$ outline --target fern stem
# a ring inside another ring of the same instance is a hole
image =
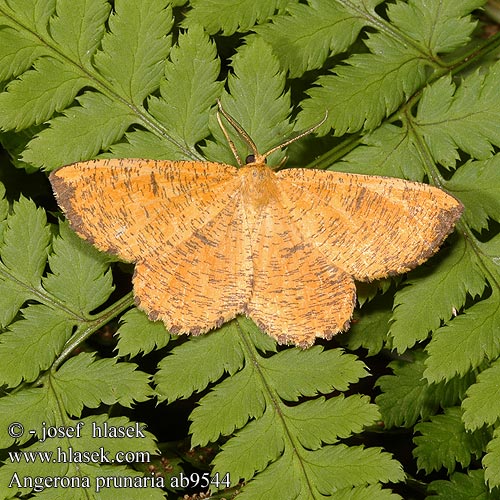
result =
[[[51,371],[55,372],[58,368],[71,354],[78,346],[90,337],[90,336],[116,316],[133,305],[133,294],[130,292],[119,300],[103,311],[98,314],[94,319],[85,321],[80,324],[75,332],[66,343],[61,353],[52,365]]]
[[[484,59],[489,55],[498,50],[500,46],[500,32],[484,41],[480,44],[472,48],[466,53],[461,55],[460,58],[447,62],[447,70],[451,70],[451,74],[453,75],[457,74],[474,65],[479,61],[484,64]],[[439,74],[437,78],[443,75]]]
[[[307,483],[309,492],[313,495],[311,498],[315,498],[313,494],[314,490],[310,479],[307,475],[302,458],[299,452],[301,446],[299,442],[290,431],[283,416],[282,408],[283,404],[280,397],[276,391],[272,389],[260,367],[259,358],[259,354],[255,346],[249,339],[249,337],[245,332],[239,318],[237,320],[238,330],[240,334],[240,341],[245,353],[247,354],[258,375],[264,389],[263,393],[268,395],[268,399],[281,422],[284,436],[286,436],[289,445],[298,458],[303,475]],[[287,445],[285,440],[285,450]]]

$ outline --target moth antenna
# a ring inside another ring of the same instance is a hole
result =
[[[219,111],[217,111],[216,116],[220,127],[226,139],[235,158],[237,162],[240,167],[243,165],[240,157],[234,144],[234,143],[230,137],[222,121]]]
[[[256,145],[249,135],[241,125],[230,115],[224,110],[221,103],[219,99],[217,99],[217,104],[220,112],[224,117],[238,133],[240,135],[250,148],[253,154],[256,159],[261,157],[257,149]],[[240,165],[241,164],[238,158],[234,144],[229,137],[227,131],[223,125],[218,112],[217,114],[219,123],[230,146],[234,154],[237,158]]]
[[[324,124],[327,119],[328,115],[328,111],[326,111],[323,119],[319,122],[306,130],[299,133],[295,136],[291,138],[283,143],[279,145],[274,147],[265,153],[260,156],[264,159],[276,151],[281,149],[300,139],[305,136],[311,134],[315,130],[319,128],[323,124]]]

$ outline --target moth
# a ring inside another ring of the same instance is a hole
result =
[[[217,327],[241,314],[247,315],[264,331],[283,344],[294,344],[303,348],[311,346],[317,337],[328,339],[349,327],[356,299],[355,280],[369,281],[409,271],[433,255],[453,228],[463,209],[462,203],[438,188],[401,179],[298,168],[275,171],[265,163],[270,154],[309,133],[311,129],[261,155],[245,130],[219,105],[217,117],[240,167],[215,162],[132,159],[103,159],[76,163],[51,172],[50,178],[57,201],[77,234],[101,250],[115,254],[122,260],[135,263],[133,286],[136,304],[153,320],[161,320],[171,333],[199,335]],[[253,154],[243,164],[222,122],[221,114],[248,143]]]

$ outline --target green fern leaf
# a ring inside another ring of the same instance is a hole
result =
[[[185,151],[181,151],[173,142],[162,139],[151,132],[143,130],[134,130],[125,134],[124,141],[113,144],[109,147],[109,153],[104,153],[99,157],[108,158],[143,158],[163,160],[166,159],[182,159],[191,158]]]
[[[292,131],[292,126],[287,119],[290,112],[290,93],[285,91],[285,74],[280,71],[278,59],[274,56],[269,45],[258,36],[249,36],[245,44],[232,59],[233,74],[228,75],[228,83],[230,94],[224,93],[221,97],[223,108],[240,123],[256,144],[259,151],[264,152],[288,139]],[[209,142],[203,150],[207,157],[216,161],[234,164],[234,156],[230,150],[218,124],[213,116],[209,126],[217,142]],[[239,137],[235,136],[234,140],[243,161],[249,153],[248,146]],[[284,155],[281,151],[269,157],[269,165],[277,164]],[[324,112],[317,115],[317,122],[324,116]],[[258,66],[259,70],[255,71]]]
[[[233,438],[223,445],[222,452],[218,453],[214,460],[214,472],[223,471],[234,478],[252,478],[256,473],[265,469],[270,462],[274,460],[283,452],[285,445],[285,439],[281,432],[275,432],[280,425],[277,413],[271,410],[266,410],[261,418],[251,421],[243,428],[237,432]]]
[[[91,61],[101,41],[105,31],[105,23],[110,11],[110,4],[104,0],[97,0],[89,3],[85,0],[58,0],[56,6],[56,15],[50,19],[50,33],[65,54],[86,68],[91,68]]]
[[[15,77],[30,68],[35,60],[43,53],[43,49],[35,37],[28,34],[22,34],[11,28],[3,25],[0,30],[0,81],[5,81],[11,77]],[[3,11],[0,6],[0,13]]]
[[[500,74],[500,62],[490,67],[487,74],[477,72],[465,78],[457,89],[449,76],[442,78],[424,90],[418,108],[416,123],[419,131],[424,137],[431,151],[435,161],[449,167],[454,165],[458,158],[457,147],[477,159],[485,159],[492,155],[492,145],[499,145],[500,125],[498,121],[498,114],[500,110],[500,103],[498,99],[497,84]]]
[[[305,500],[315,497],[309,486],[301,482],[302,464],[299,458],[291,452],[285,452],[280,460],[273,463],[263,472],[245,486],[244,490],[239,493],[240,500],[264,500],[270,498],[283,499],[288,498],[292,498],[296,500]]]
[[[457,463],[465,468],[469,466],[473,458],[479,458],[484,450],[489,439],[489,433],[483,431],[473,432],[467,432],[462,421],[462,411],[460,407],[445,408],[445,414],[432,416],[429,422],[423,422],[416,425],[414,430],[422,434],[413,440],[416,445],[413,453],[417,460],[418,468],[430,472],[444,467],[450,472],[454,471]]]
[[[337,442],[339,438],[346,438],[354,434],[362,432],[363,428],[372,424],[379,419],[380,415],[376,406],[369,403],[369,399],[365,396],[354,395],[346,398],[342,395],[328,400],[321,398],[305,402],[299,406],[283,407],[283,413],[288,419],[288,426],[305,448],[314,450],[320,448],[322,443],[333,444]]]
[[[450,481],[438,480],[432,482],[429,486],[430,491],[436,492],[435,496],[431,494],[428,498],[435,500],[471,500],[475,499],[494,500],[498,500],[500,497],[497,492],[489,492],[485,484],[484,475],[484,470],[470,470],[467,474],[457,472],[452,475]]]
[[[50,20],[50,31],[58,47],[51,54],[55,57],[44,57],[35,62],[35,69],[26,73],[8,86],[8,91],[0,95],[1,106],[5,111],[0,120],[0,127],[21,129],[36,123],[41,123],[51,117],[54,111],[60,111],[70,104],[79,90],[83,87],[94,83],[82,69],[81,65],[90,67],[90,60],[101,39],[104,28],[104,22],[109,11],[109,4],[100,0],[89,7],[87,2],[80,0],[75,1],[61,0],[57,2],[57,15]],[[19,45],[30,36],[20,29],[17,34]],[[47,53],[47,43],[39,39],[38,53]],[[34,23],[38,26],[40,12],[36,10],[37,19],[31,19],[30,24]],[[68,57],[62,59],[61,54],[74,58],[74,65],[68,64]],[[48,6],[48,2],[39,2],[39,7]],[[46,25],[41,32],[47,34]],[[27,48],[32,47],[27,43]]]
[[[2,261],[6,271],[11,273],[19,281],[35,288],[39,286],[42,273],[45,267],[50,241],[50,231],[47,225],[45,212],[30,201],[23,197],[13,207],[13,213],[8,219],[3,235],[3,244],[1,250]]]
[[[362,486],[351,488],[346,488],[335,492],[329,497],[333,500],[401,500],[400,496],[386,489],[382,489],[381,485],[377,484],[377,485]]]
[[[337,445],[324,447],[320,450],[307,452],[305,464],[311,477],[319,492],[323,494],[327,494],[339,488],[382,482],[398,482],[404,479],[404,473],[400,464],[391,458],[390,454],[382,452],[380,448],[365,448],[354,446]]]
[[[32,125],[42,123],[51,117],[54,113],[63,110],[72,102],[80,89],[84,86],[90,84],[89,79],[81,75],[78,71],[55,59],[47,58],[41,58],[34,64],[34,69],[26,72],[18,79],[7,85],[7,91],[0,94],[0,107],[3,111],[0,115],[0,128],[5,130],[10,129],[20,130]]]
[[[422,182],[425,173],[420,156],[412,138],[407,129],[386,123],[367,135],[363,136],[362,144],[347,155],[341,161],[331,165],[330,170],[369,175],[377,175],[404,178]]]
[[[392,22],[389,27],[383,19],[377,19],[376,15],[371,15],[372,23],[377,25],[378,33],[370,34],[365,43],[372,54],[355,54],[348,59],[346,66],[336,66],[334,75],[321,76],[317,81],[318,87],[308,91],[310,98],[303,102],[303,109],[298,118],[298,126],[305,127],[314,122],[314,117],[326,109],[330,112],[328,120],[322,130],[333,127],[336,135],[357,131],[361,129],[370,130],[379,125],[383,117],[394,112],[403,101],[424,84],[426,77],[426,67],[435,65],[434,59],[436,52],[448,52],[454,48],[459,41],[463,42],[467,40],[474,27],[467,16],[473,8],[482,4],[482,1],[461,3],[459,7],[453,0],[445,0],[446,8],[441,0],[432,0],[423,8],[416,2],[405,3],[401,2],[388,8],[387,13]],[[459,24],[465,30],[458,34],[453,29]],[[435,34],[436,30],[441,34],[438,38]]]
[[[393,345],[399,352],[403,352],[417,342],[425,340],[430,332],[440,327],[442,320],[449,321],[457,311],[461,309],[465,303],[467,293],[474,297],[479,295],[484,291],[485,281],[481,266],[470,242],[460,235],[453,246],[446,251],[441,251],[439,255],[439,262],[432,268],[432,272],[423,266],[411,274],[412,278],[405,282],[406,286],[396,293],[394,303],[394,310],[390,332],[393,339]],[[412,324],[412,328],[408,328],[408,324]]]
[[[14,203],[13,212],[8,218],[2,233],[2,241],[0,247],[0,325],[4,327],[10,323],[26,300],[38,298],[42,273],[45,268],[50,241],[50,231],[47,225],[45,213],[41,209],[37,209],[33,202],[21,197],[19,202]],[[2,212],[5,212],[6,205],[2,201]]]
[[[142,352],[145,354],[155,349],[160,349],[166,346],[170,340],[170,336],[162,322],[154,322],[150,321],[145,313],[135,308],[125,313],[121,318],[121,324],[116,334],[119,338],[117,348],[119,357],[128,355],[132,357]]]
[[[351,4],[321,0],[311,0],[308,5],[302,4],[291,4],[286,8],[289,15],[275,17],[272,23],[256,27],[256,31],[272,46],[275,53],[279,58],[283,67],[289,71],[291,77],[298,77],[308,70],[320,68],[328,57],[345,51],[353,44],[364,25],[369,25],[376,6],[381,0]]]
[[[367,356],[373,356],[379,353],[384,346],[389,347],[390,339],[388,335],[389,327],[389,322],[392,314],[390,308],[386,304],[380,305],[381,300],[377,300],[363,307],[363,316],[358,320],[354,321],[349,331],[338,339],[342,345],[348,346],[349,350],[356,350],[362,347],[368,351]]]
[[[154,437],[151,433],[146,430],[146,425],[132,422],[127,417],[114,417],[110,418],[106,415],[94,415],[80,420],[85,423],[82,428],[81,437],[74,449],[83,451],[95,448],[95,438],[99,438],[99,443],[109,452],[109,456],[113,456],[125,450],[133,452],[144,452],[157,455],[158,451]],[[129,435],[114,436],[108,432],[106,436],[106,427],[119,429],[120,427],[125,429],[129,428],[131,431]]]
[[[17,439],[7,431],[0,434],[0,446],[4,449],[11,447],[16,442],[21,445],[32,439],[33,435],[27,431],[39,428],[43,421],[48,426],[56,425],[58,410],[56,399],[49,394],[47,388],[29,388],[5,396],[0,399],[0,424],[4,429],[8,429],[13,422],[18,422],[23,426],[24,431]]]
[[[110,31],[105,34],[102,40],[102,51],[98,51],[95,56],[95,66],[100,72],[113,86],[118,91],[119,95],[137,106],[141,106],[143,101],[147,95],[157,88],[163,68],[163,62],[169,52],[171,41],[166,35],[170,30],[173,22],[171,8],[166,8],[168,1],[144,0],[138,3],[121,0],[115,1],[114,12],[108,20]]]
[[[45,290],[66,303],[76,313],[83,315],[87,314],[105,302],[113,290],[112,277],[109,268],[109,257],[96,250],[70,230],[68,224],[59,224],[60,236],[53,239],[52,252],[48,260],[51,272],[43,280],[43,286]]]
[[[2,3],[0,12],[4,14],[8,25],[12,22],[16,24],[21,23],[26,25],[34,31],[44,35],[47,34],[47,28],[48,22],[55,9],[56,0],[20,0],[15,2],[15,10],[11,9],[11,5],[4,0]]]
[[[5,384],[10,387],[16,386],[23,380],[30,382],[36,379],[40,371],[49,368],[55,358],[71,335],[72,325],[65,314],[51,310],[45,306],[35,304],[28,307],[22,311],[23,319],[15,322],[9,326],[9,330],[1,335],[0,352],[0,383]],[[23,363],[18,362],[21,356]]]
[[[478,367],[486,358],[495,359],[500,353],[500,347],[498,339],[498,324],[500,324],[500,292],[494,289],[492,294],[489,298],[477,303],[465,310],[465,313],[457,317],[447,325],[437,329],[426,349],[429,356],[426,361],[426,369],[423,375],[431,382],[438,382],[442,380],[449,380],[456,375],[462,375],[471,369]]]
[[[500,429],[497,427],[494,432],[492,440],[488,444],[486,449],[487,453],[484,457],[482,461],[485,471],[485,478],[490,488],[498,488],[500,485]]]
[[[96,408],[102,403],[111,405],[117,403],[130,407],[134,401],[145,401],[152,395],[152,391],[148,384],[149,378],[145,373],[136,371],[137,365],[130,363],[116,363],[116,359],[106,359],[94,360],[92,355],[88,353],[80,353],[79,355],[69,360],[53,375],[52,382],[54,389],[63,402],[65,410],[71,415],[79,416],[84,405],[91,408]]]
[[[256,366],[247,363],[241,370],[231,377],[224,380],[220,383],[200,401],[200,405],[194,409],[191,415],[192,422],[190,429],[192,436],[191,441],[194,446],[203,446],[210,442],[214,442],[222,435],[229,435],[236,429],[243,427],[250,418],[258,418],[262,416],[265,408],[265,397],[261,386],[256,384],[258,374]]]
[[[292,0],[191,0],[190,3],[192,9],[188,11],[183,26],[190,27],[197,25],[203,26],[208,33],[214,34],[220,31],[226,36],[231,35],[238,30],[244,32],[250,30],[255,23],[263,22],[270,18],[277,10],[285,8]]]
[[[243,500],[273,498],[291,498],[303,500],[314,498],[321,498],[321,495],[329,495],[338,489],[372,483],[381,478],[383,482],[391,481],[396,482],[403,478],[403,473],[398,463],[392,460],[388,454],[374,448],[366,449],[359,447],[347,447],[343,445],[325,447],[321,450],[304,452],[304,457],[299,457],[290,451],[285,451],[284,455],[258,476],[244,488],[240,495]],[[299,471],[304,471],[310,482],[303,480]]]
[[[209,134],[208,122],[209,110],[222,90],[221,82],[216,82],[220,69],[220,63],[216,56],[216,48],[199,26],[194,26],[189,31],[179,36],[178,43],[170,52],[170,61],[165,64],[165,78],[161,79],[160,88],[161,98],[151,97],[148,102],[149,111],[180,141],[189,149],[194,149],[194,145]]]
[[[88,92],[77,98],[80,105],[65,110],[62,115],[51,120],[51,126],[32,140],[22,157],[24,161],[50,169],[94,156],[103,148],[105,148],[123,136],[125,131],[136,119],[135,114],[126,106],[118,106],[108,98],[103,95]],[[96,123],[100,124],[97,130]]]
[[[272,357],[259,359],[257,372],[256,363],[245,364],[242,370],[222,382],[200,401],[200,405],[192,413],[192,442],[198,445],[204,445],[208,442],[214,441],[221,435],[227,435],[246,424],[249,418],[260,418],[265,410],[266,387],[255,383],[258,374],[262,374],[278,396],[289,401],[297,401],[299,395],[314,396],[319,392],[328,393],[334,389],[347,390],[350,383],[357,382],[361,377],[366,376],[364,365],[353,356],[342,354],[340,350],[323,351],[321,347],[313,347],[306,351],[286,350]],[[290,370],[290,366],[294,366],[295,370]],[[226,401],[224,405],[217,402]]]
[[[6,36],[15,39],[20,48],[32,49],[31,60],[41,55],[48,56],[35,61],[35,68],[23,74],[6,89],[0,96],[6,110],[5,127],[18,128],[47,120],[57,110],[63,115],[52,119],[49,128],[40,132],[24,153],[23,159],[28,163],[51,169],[61,165],[95,156],[103,148],[107,148],[120,139],[131,124],[140,123],[155,134],[175,145],[168,150],[181,151],[193,158],[193,152],[177,144],[162,125],[143,108],[144,98],[158,87],[171,40],[167,35],[172,25],[172,15],[166,3],[150,0],[139,7],[126,2],[118,2],[112,15],[108,20],[109,4],[100,0],[90,7],[83,1],[58,0],[56,15],[49,20],[56,2],[39,1],[40,5],[27,7],[25,12],[17,12],[23,5],[16,3],[15,10],[0,7],[0,14],[15,30],[8,29]],[[12,53],[13,49],[7,49],[4,59],[13,68],[8,72],[14,75],[23,70]],[[75,96],[83,87],[94,87],[97,92],[88,91],[77,98],[78,106],[67,108]],[[32,37],[31,32],[37,30],[44,35]],[[109,23],[110,31],[105,31],[105,20]],[[68,30],[72,26],[76,28],[74,32]],[[43,20],[49,24],[42,27]],[[10,109],[14,110],[10,120]],[[102,50],[95,51],[101,44]]]
[[[321,392],[331,392],[333,388],[344,390],[367,374],[364,365],[353,356],[343,354],[340,349],[324,351],[318,346],[305,351],[289,349],[270,357],[263,357],[248,343],[257,335],[256,344],[260,344],[266,336],[255,331],[248,336],[244,329],[249,320],[231,322],[232,330],[226,326],[211,334],[191,340],[179,346],[161,362],[160,371],[156,378],[160,395],[172,399],[175,394],[171,382],[174,377],[182,382],[187,397],[195,388],[202,389],[211,381],[207,378],[201,378],[199,374],[209,371],[213,380],[222,375],[225,368],[231,374],[203,397],[191,415],[191,429],[193,445],[203,445],[240,429],[223,447],[223,451],[216,457],[214,473],[225,474],[229,471],[231,477],[249,479],[258,471],[257,479],[279,466],[274,464],[266,469],[270,461],[287,462],[285,455],[279,458],[284,449],[286,455],[291,435],[297,444],[308,448],[312,446],[318,447],[323,443],[332,443],[361,430],[364,425],[373,424],[378,417],[378,412],[368,399],[355,396],[348,398],[321,399],[288,408],[281,400],[297,401],[299,395],[313,396]],[[297,472],[298,488],[305,479],[301,467]],[[209,369],[201,371],[199,363],[212,362]],[[301,447],[300,455],[308,462],[307,451]],[[252,480],[250,492],[256,487]],[[260,444],[266,443],[265,452]],[[234,352],[235,345],[240,347]]]
[[[321,346],[314,346],[305,351],[293,350],[285,350],[271,357],[262,359],[261,363],[262,369],[268,371],[268,375],[274,389],[280,397],[289,401],[297,401],[301,395],[308,396],[314,396],[320,393],[328,393],[334,390],[346,391],[351,383],[355,383],[368,374],[365,365],[354,356],[349,354],[345,354],[339,349],[332,349],[324,352]],[[289,370],[291,366],[297,367],[293,370]]]
[[[241,348],[234,339],[239,332],[236,322],[232,321],[214,332],[201,337],[194,337],[188,342],[179,346],[173,350],[171,355],[163,359],[158,365],[159,369],[155,376],[155,382],[161,398],[171,402],[181,397],[188,398],[193,392],[205,389],[209,383],[218,380],[225,371],[232,374],[241,369],[243,362],[243,354]],[[173,379],[177,380],[177,384],[170,384]],[[189,373],[189,376],[179,376],[183,373]]]
[[[313,123],[313,118],[325,110],[329,110],[329,116],[323,130],[333,127],[336,135],[355,132],[361,129],[370,130],[379,125],[383,117],[395,111],[399,105],[426,81],[425,62],[421,60],[421,53],[413,47],[406,47],[393,40],[377,34],[371,34],[366,42],[373,54],[356,54],[349,59],[347,65],[336,68],[336,75],[321,76],[317,82],[318,86],[308,91],[310,98],[303,102],[303,110],[298,117],[298,126],[305,128]]]
[[[486,242],[478,242],[479,247],[480,247],[482,252],[491,263],[492,268],[496,267],[500,272],[500,235],[497,235],[490,240]]]
[[[497,359],[486,369],[478,375],[477,382],[467,390],[466,397],[462,404],[464,410],[463,419],[466,428],[470,430],[475,430],[485,425],[491,425],[495,423],[499,417],[500,413],[500,396],[500,360]]]
[[[500,198],[498,194],[500,191],[500,155],[495,155],[490,159],[483,161],[475,161],[469,162],[459,168],[450,180],[446,182],[446,188],[460,198],[465,207],[465,210],[462,217],[463,221],[472,228],[479,231],[487,227],[489,218],[496,219],[500,219]]]
[[[428,47],[430,53],[435,56],[444,53],[448,53],[468,42],[472,33],[476,26],[476,22],[471,20],[468,14],[474,10],[483,7],[484,1],[480,0],[467,0],[456,2],[452,0],[432,1],[425,5],[417,0],[410,0],[407,5],[402,2],[388,5],[388,15],[404,33],[409,34],[411,38]]]
[[[439,407],[446,407],[456,405],[463,396],[473,377],[469,374],[462,379],[456,378],[446,383],[430,384],[423,378],[425,357],[423,353],[415,352],[413,362],[394,361],[389,366],[394,371],[394,375],[385,375],[379,378],[376,385],[380,387],[382,394],[376,397],[386,429],[396,426],[411,427],[419,418],[426,419],[438,411]]]
[[[310,449],[317,449],[321,447],[321,442],[330,443],[336,442],[338,437],[345,438],[355,433],[359,433],[365,425],[371,425],[379,417],[378,412],[374,405],[370,405],[367,398],[353,396],[346,399],[339,397],[326,401],[322,398],[293,407],[282,406],[282,411],[287,423],[288,432],[296,436],[303,446]],[[242,477],[248,479],[253,477],[254,473],[263,470],[268,463],[276,459],[282,452],[285,446],[286,438],[277,412],[265,411],[262,417],[249,423],[224,445],[214,461],[215,471],[224,471],[229,472],[231,477]]]

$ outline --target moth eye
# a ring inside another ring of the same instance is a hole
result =
[[[248,155],[246,158],[245,163],[247,164],[255,162],[255,156],[253,155]]]

